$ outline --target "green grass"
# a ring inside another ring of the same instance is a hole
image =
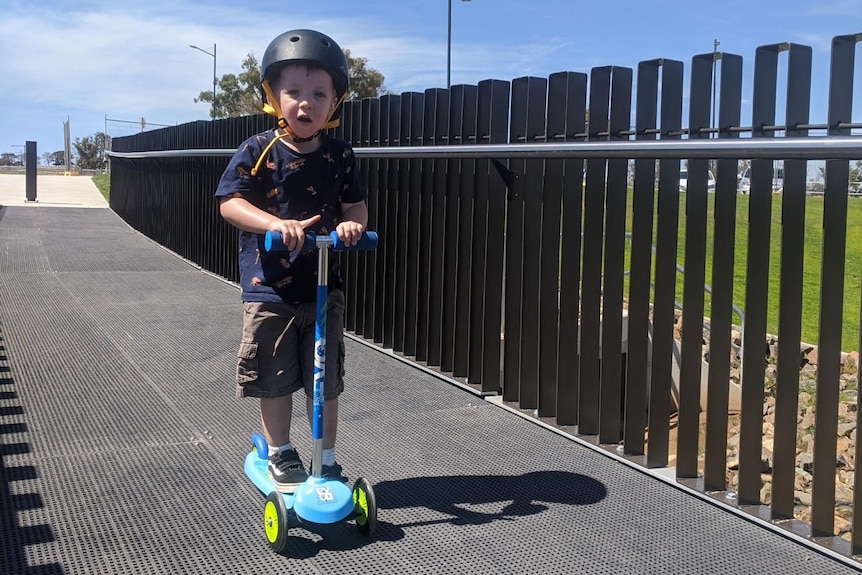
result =
[[[110,174],[100,174],[92,176],[92,180],[100,192],[108,202],[110,195]]]
[[[815,345],[818,343],[822,247],[823,196],[807,196],[805,212],[802,294],[802,341]],[[857,350],[859,346],[860,302],[862,295],[862,199],[851,197],[848,201],[847,234],[845,256],[845,276],[842,331],[842,349],[846,351]],[[781,195],[773,195],[772,199],[771,218],[767,331],[778,335],[778,313],[781,255]],[[737,195],[733,303],[744,312],[749,196]],[[714,195],[710,194],[707,212],[707,255],[705,283],[712,284],[712,263]],[[684,266],[685,250],[685,193],[680,195],[678,263]],[[677,274],[677,301],[682,302],[683,274]],[[709,316],[709,298],[707,294],[705,315]],[[734,324],[740,320],[734,314]]]

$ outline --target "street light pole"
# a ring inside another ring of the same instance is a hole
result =
[[[448,12],[447,35],[447,89],[451,88],[451,62],[452,40],[452,0],[448,0]],[[463,2],[468,2],[471,0],[460,0]]]
[[[217,76],[216,65],[217,61],[216,54],[216,44],[214,43],[212,52],[210,52],[194,45],[189,45],[189,47],[205,53],[213,58],[213,96],[211,114],[214,120],[216,117],[216,98]]]

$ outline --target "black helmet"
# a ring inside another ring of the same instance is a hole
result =
[[[347,61],[343,52],[339,45],[329,37],[317,31],[303,29],[284,32],[271,41],[264,53],[261,64],[262,75],[260,79],[267,81],[271,84],[277,79],[284,65],[291,63],[303,63],[322,68],[332,76],[337,98],[341,98],[347,91],[349,82],[349,70]]]

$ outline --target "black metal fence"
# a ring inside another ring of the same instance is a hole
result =
[[[845,291],[849,160],[862,158],[862,142],[852,118],[854,53],[860,34],[833,39],[827,123],[810,123],[812,49],[798,44],[765,45],[755,52],[751,126],[742,125],[743,58],[725,53],[694,56],[687,79],[682,61],[649,60],[632,69],[617,67],[467,85],[347,102],[337,135],[354,145],[369,192],[370,225],[383,238],[376,253],[349,254],[347,330],[490,394],[500,393],[508,404],[650,468],[672,465],[679,481],[850,555],[862,550],[862,514],[855,513],[862,490],[857,488],[846,516],[852,523],[852,546],[836,532],[836,475]],[[226,278],[237,280],[235,231],[221,220],[212,196],[231,151],[247,136],[271,128],[271,118],[256,116],[186,124],[113,140],[110,206],[137,229],[186,258]],[[803,252],[821,249],[816,413],[809,515],[800,515],[798,434]],[[745,301],[733,301],[737,220],[737,175],[741,160],[752,160],[744,269]],[[807,160],[826,160],[822,247],[805,243]],[[769,448],[769,476],[764,476],[767,310],[779,308],[773,442]],[[734,304],[745,309],[739,386],[730,385]],[[727,462],[732,390],[739,389],[738,469]],[[769,250],[779,241],[781,266],[777,301],[769,296]],[[782,193],[775,195],[770,181],[775,160],[783,163]],[[770,236],[773,211],[781,210],[781,236]],[[680,194],[680,161],[687,161],[686,194]],[[777,110],[779,89],[786,90],[785,110]],[[787,86],[778,86],[779,69],[786,69]],[[715,191],[707,188],[710,168],[715,171]]]

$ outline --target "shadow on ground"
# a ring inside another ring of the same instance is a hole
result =
[[[29,465],[9,465],[13,456],[31,453],[30,445],[21,439],[27,436],[27,424],[23,422],[24,410],[20,404],[8,361],[5,343],[0,324],[0,511],[0,539],[2,543],[0,550],[4,575],[58,575],[66,573],[60,564],[29,565],[25,547],[53,542],[55,538],[50,525],[20,525],[18,518],[20,512],[42,509],[45,505],[41,495],[22,489],[12,489],[12,483],[34,480],[38,477],[36,467]]]

